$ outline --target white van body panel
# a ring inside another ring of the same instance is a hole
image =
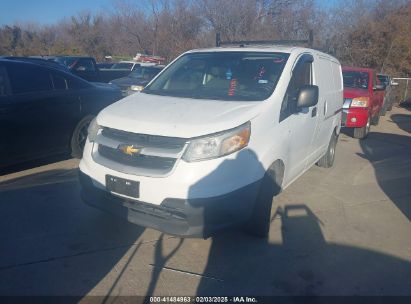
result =
[[[91,178],[95,187],[104,190],[106,175],[112,175],[132,181],[137,181],[140,185],[139,201],[159,206],[166,198],[190,199],[214,197],[226,194],[261,180],[269,167],[276,161],[280,161],[284,167],[282,188],[285,188],[306,171],[326,153],[333,132],[339,133],[343,100],[341,66],[335,58],[315,50],[292,47],[255,47],[253,48],[220,48],[189,51],[193,52],[223,52],[227,51],[282,52],[290,54],[273,94],[265,101],[229,101],[181,98],[138,93],[127,97],[103,110],[97,117],[97,123],[101,126],[132,133],[144,134],[177,138],[190,139],[231,129],[250,121],[251,125],[251,136],[247,147],[232,154],[214,159],[192,162],[187,162],[180,158],[175,164],[173,170],[166,175],[157,177],[126,173],[124,166],[119,166],[115,169],[106,167],[94,161],[92,155],[97,152],[97,144],[87,140],[83,158],[80,163],[80,170]],[[312,82],[319,87],[319,97],[317,106],[302,109],[283,120],[279,119],[283,100],[292,76],[293,67],[303,54],[311,54],[314,59],[312,66]]]
[[[113,126],[113,128],[130,132],[136,133],[185,138],[191,138],[223,131],[240,125],[256,116],[260,112],[261,102],[239,102],[198,99],[194,100],[190,98],[179,98],[138,93],[129,96],[109,106],[99,113],[97,120],[98,124],[102,126]]]

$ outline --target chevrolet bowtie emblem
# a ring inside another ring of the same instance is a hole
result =
[[[141,149],[133,146],[134,145],[119,145],[118,148],[121,151],[125,154],[126,154],[131,156],[139,153]]]

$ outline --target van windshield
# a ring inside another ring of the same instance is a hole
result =
[[[184,55],[165,70],[148,86],[143,91],[143,93],[177,97],[183,97],[199,99],[235,100],[242,101],[258,101],[266,99],[272,94],[280,77],[289,56],[290,55],[285,53],[251,52],[230,52],[216,52],[192,53]]]
[[[351,88],[355,88],[368,89],[369,75],[367,72],[349,71],[343,71],[343,77],[344,87]]]

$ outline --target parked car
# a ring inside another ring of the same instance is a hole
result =
[[[249,233],[264,237],[268,235],[273,194],[287,187],[314,164],[324,167],[332,167],[341,123],[341,110],[343,102],[343,87],[340,63],[333,57],[315,50],[296,47],[257,47],[216,48],[190,51],[182,55],[159,73],[141,93],[131,95],[104,109],[90,125],[88,137],[80,167],[80,176],[83,200],[90,205],[120,216],[139,225],[156,229],[173,235],[206,237],[223,228],[234,225],[244,225]]]
[[[115,64],[113,63],[97,63],[97,67],[101,70],[102,69],[109,69]]]
[[[127,69],[99,69],[94,58],[93,57],[73,56],[48,56],[46,57],[42,57],[48,60],[55,61],[68,67],[69,70],[74,74],[88,81],[95,82],[100,82],[107,83],[111,80],[126,76],[131,72]]]
[[[111,67],[111,69],[116,69],[125,70],[132,71],[136,68],[140,66],[140,63],[135,61],[121,61],[117,63],[114,63]]]
[[[345,67],[342,69],[344,84],[344,98],[342,122],[342,126],[346,128],[354,128],[354,137],[361,139],[365,138],[369,132],[371,124],[376,125],[378,124],[382,109],[384,96],[385,85],[380,83],[374,71],[368,68],[350,67]]]
[[[9,56],[8,56],[3,56],[5,57],[0,57],[2,59],[14,60],[27,62],[39,64],[37,65],[43,65],[55,68],[66,72],[70,72],[68,68],[66,66],[54,61],[50,61],[42,58],[30,57]]]
[[[385,92],[384,96],[383,105],[381,112],[381,116],[385,115],[387,111],[391,111],[394,102],[395,94],[394,96],[392,81],[390,76],[383,74],[377,74],[377,77],[381,83],[385,85]]]
[[[130,95],[136,92],[141,91],[165,66],[139,66],[132,71],[128,76],[121,78],[113,80],[110,83],[117,85],[121,90],[124,96]]]
[[[93,84],[62,70],[45,65],[15,60],[0,59],[0,167],[5,167],[26,161],[66,152],[71,152],[73,156],[81,157],[87,133],[88,124],[100,110],[121,98],[121,93],[116,87],[105,84]]]

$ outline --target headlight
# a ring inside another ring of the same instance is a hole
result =
[[[88,129],[88,138],[90,142],[94,142],[96,139],[98,132],[99,131],[101,127],[97,124],[96,118],[94,118],[90,123]]]
[[[130,90],[135,91],[140,91],[144,89],[144,86],[138,85],[132,85],[131,87],[130,85]]]
[[[369,97],[355,97],[357,98],[353,98],[351,103],[351,107],[368,107],[369,99]]]
[[[233,153],[247,146],[249,142],[251,131],[251,126],[250,121],[238,127],[221,133],[220,133],[195,139],[190,142],[186,151],[183,156],[183,159],[188,162],[192,162],[221,157]]]

